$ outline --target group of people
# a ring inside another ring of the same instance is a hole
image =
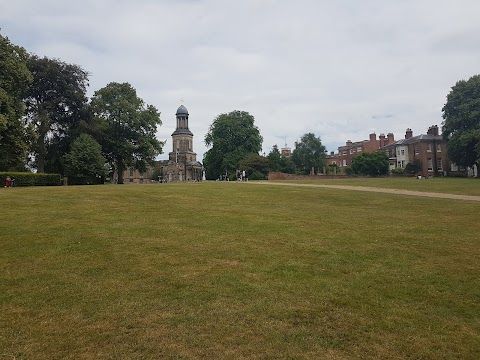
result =
[[[247,177],[246,179],[246,173],[244,169],[243,171],[237,170],[237,181],[246,181]]]
[[[7,188],[14,187],[15,185],[15,179],[10,178],[10,176],[7,176],[5,182],[5,187]]]

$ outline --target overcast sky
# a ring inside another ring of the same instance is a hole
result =
[[[329,152],[348,141],[368,140],[368,134],[393,132],[396,138],[403,138],[407,127],[412,128],[415,135],[425,132],[430,125],[442,125],[441,110],[447,94],[456,81],[480,73],[480,0],[141,0],[0,0],[0,33],[35,54],[78,64],[91,74],[89,95],[111,82],[128,82],[137,89],[138,95],[160,111],[163,124],[158,130],[158,139],[167,141],[165,153],[171,151],[171,135],[175,127],[175,113],[182,98],[190,114],[190,128],[194,134],[194,148],[200,161],[206,149],[202,139],[216,115],[234,110],[245,110],[253,115],[264,139],[263,150],[268,153],[274,144],[292,146],[304,133],[311,132],[321,137]]]

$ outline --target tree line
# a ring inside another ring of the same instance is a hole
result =
[[[276,144],[267,155],[260,155],[263,139],[252,115],[244,111],[233,111],[229,113],[217,115],[205,136],[205,144],[209,149],[204,156],[204,167],[208,179],[228,178],[233,180],[238,177],[238,171],[245,171],[248,177],[255,180],[266,179],[268,172],[273,171],[304,174],[315,173],[320,173],[326,165],[326,150],[320,138],[311,133],[304,134],[296,143],[291,157],[282,155]]]
[[[321,139],[312,133],[305,134],[297,141],[291,157],[282,156],[276,144],[267,156],[260,156],[262,140],[259,130],[254,124],[254,118],[246,112],[235,111],[230,113],[219,115],[213,122],[205,138],[205,143],[210,149],[205,153],[204,163],[209,179],[215,179],[223,176],[234,178],[239,168],[246,170],[252,179],[264,179],[269,171],[276,171],[301,174],[320,173],[324,168],[328,172],[335,172],[332,165],[326,166],[325,147],[321,144]],[[477,176],[480,176],[480,127],[480,75],[474,75],[470,79],[458,81],[452,88],[442,109],[443,124],[443,137],[447,145],[447,154],[450,160],[457,165],[464,168],[477,166]],[[389,158],[384,152],[362,153],[354,157],[351,164],[346,171],[347,174],[357,174],[373,176],[389,174]],[[415,173],[420,167],[418,159],[407,166],[407,173]]]
[[[129,84],[112,82],[95,92],[91,99],[86,97],[89,73],[76,64],[69,64],[55,58],[41,57],[27,52],[24,48],[11,43],[9,39],[0,34],[0,171],[27,171],[33,169],[40,173],[47,172],[94,180],[113,172],[117,173],[118,181],[122,183],[124,167],[131,166],[143,171],[162,151],[163,143],[156,139],[157,127],[161,125],[160,114],[154,106],[146,104],[137,94],[135,89]]]
[[[156,132],[161,123],[159,111],[139,98],[134,87],[127,83],[112,82],[95,92],[89,100],[86,95],[88,85],[89,73],[76,64],[69,64],[58,59],[38,56],[27,51],[0,34],[0,171],[23,171],[33,169],[40,173],[49,172],[80,178],[97,179],[116,172],[119,184],[123,182],[123,173],[126,167],[131,167],[144,171],[162,151],[164,143],[156,139]],[[319,137],[312,133],[304,134],[296,143],[291,156],[282,156],[276,144],[267,155],[260,155],[263,139],[252,115],[244,111],[234,111],[218,115],[211,124],[204,140],[208,149],[203,160],[208,179],[217,179],[221,177],[235,178],[240,170],[245,170],[251,179],[264,179],[269,171],[305,174],[334,170],[326,165],[326,150]],[[460,80],[452,88],[443,109],[443,136],[447,143],[448,155],[451,161],[462,167],[480,166],[480,75],[476,75],[467,80]],[[379,155],[365,155],[352,162],[351,171],[373,175],[388,173],[388,159]]]

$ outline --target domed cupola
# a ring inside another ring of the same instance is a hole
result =
[[[180,105],[180,106],[177,110],[176,114],[177,116],[181,115],[189,117],[188,116],[189,114],[187,109],[184,105]]]
[[[175,132],[171,135],[178,134],[185,134],[194,135],[190,132],[189,127],[189,114],[187,109],[183,104],[178,107],[178,108],[176,112],[176,128]]]

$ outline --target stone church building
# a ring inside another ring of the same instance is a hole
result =
[[[172,134],[172,150],[169,154],[169,160],[164,160],[156,161],[154,168],[149,167],[145,173],[141,173],[133,168],[127,169],[124,173],[124,183],[145,183],[153,180],[167,182],[201,181],[203,176],[203,167],[201,163],[197,161],[196,154],[193,150],[193,134],[189,129],[189,114],[187,109],[183,104],[177,109],[176,116],[176,129]]]
[[[169,182],[196,181],[202,180],[202,172],[203,168],[201,163],[197,161],[196,154],[193,150],[193,134],[189,129],[189,114],[187,109],[183,104],[177,109],[176,116],[176,129],[172,134],[172,150],[169,154],[169,160],[159,161],[160,173],[164,181]]]

